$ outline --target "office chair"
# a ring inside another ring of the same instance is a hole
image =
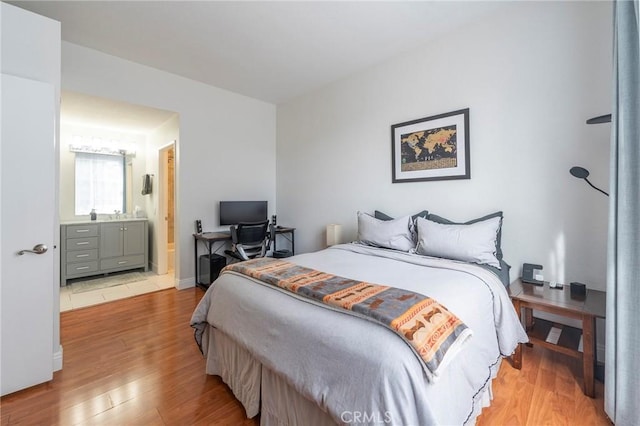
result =
[[[236,225],[232,225],[230,228],[232,242],[232,246],[231,250],[225,250],[225,253],[241,261],[247,260],[253,258],[260,257],[264,257],[269,249],[270,245],[271,237],[269,230],[269,220],[258,222],[247,222]]]

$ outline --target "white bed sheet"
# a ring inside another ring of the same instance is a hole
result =
[[[501,355],[510,355],[518,343],[527,339],[504,288],[496,276],[478,266],[350,244],[287,259],[300,265],[355,279],[409,289],[433,297],[462,319],[475,333],[464,349],[455,357],[442,378],[434,382],[428,380],[421,363],[407,344],[390,330],[366,320],[333,311],[299,299],[272,287],[266,287],[234,273],[225,273],[213,284],[194,313],[193,323],[206,321],[227,335],[302,396],[314,402],[337,423],[344,423],[345,413],[366,413],[367,424],[383,424],[389,420],[391,424],[416,425],[441,424],[462,424],[474,421],[491,380],[496,374]]]

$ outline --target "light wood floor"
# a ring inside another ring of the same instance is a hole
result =
[[[218,378],[204,375],[204,361],[193,340],[192,330],[188,324],[192,311],[204,292],[198,289],[178,290],[171,289],[114,302],[61,313],[61,338],[64,349],[64,369],[54,374],[54,381],[3,397],[0,401],[1,425],[87,425],[192,425],[196,424],[257,425],[257,420],[246,420],[242,407]],[[523,370],[514,370],[507,362],[503,362],[498,378],[494,381],[494,401],[478,420],[478,425],[610,425],[603,411],[603,385],[596,382],[596,399],[585,397],[580,388],[580,367],[572,358],[537,348],[524,348]]]

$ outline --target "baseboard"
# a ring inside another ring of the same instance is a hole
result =
[[[58,371],[62,370],[63,366],[63,348],[61,344],[58,351],[53,354],[53,371]]]
[[[192,278],[180,279],[182,280],[177,280],[177,289],[180,290],[195,287],[195,277],[190,277]]]
[[[157,275],[158,273],[158,267],[157,263],[151,262],[150,263],[152,272],[156,273]]]

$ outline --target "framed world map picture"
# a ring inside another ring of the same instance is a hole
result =
[[[397,124],[391,125],[392,141],[392,183],[437,180],[462,179],[470,179],[469,144],[469,108]]]

